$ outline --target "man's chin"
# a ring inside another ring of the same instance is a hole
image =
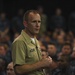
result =
[[[35,33],[36,36],[38,33]]]
[[[36,32],[34,33],[37,34],[40,32],[38,31]]]

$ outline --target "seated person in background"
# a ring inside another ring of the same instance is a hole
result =
[[[5,75],[5,73],[6,63],[4,58],[0,56],[0,75]]]
[[[41,50],[42,52],[42,57],[43,59],[48,57],[48,52],[45,50]]]
[[[62,49],[60,53],[58,55],[58,61],[59,59],[58,64],[59,69],[61,69],[61,71],[62,75],[68,75],[68,74],[67,70],[69,66],[71,56],[70,58],[70,56],[72,52],[72,48],[70,43],[65,43],[62,47]]]
[[[13,62],[12,62],[8,64],[7,69],[7,75],[16,75],[14,71],[13,64]]]
[[[49,56],[51,56],[55,61],[56,59],[56,55],[57,49],[55,44],[53,43],[48,43],[47,48],[47,49]]]
[[[2,43],[0,43],[0,73],[1,71],[0,75],[5,75],[6,71],[6,68],[9,62],[11,62],[11,54],[8,49],[9,49],[7,45],[8,44]]]
[[[58,63],[57,56],[57,49],[55,43],[48,43],[47,48],[48,54],[53,60],[51,65],[49,70],[48,68],[48,71],[49,75],[53,75],[53,72],[57,69],[58,65],[57,61]]]

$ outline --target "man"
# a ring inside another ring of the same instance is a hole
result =
[[[15,74],[13,66],[13,62],[10,62],[7,67],[7,75],[15,75]]]
[[[23,23],[25,27],[24,31],[23,29],[19,37],[17,37],[14,41],[12,45],[12,57],[14,65],[14,68],[16,73],[22,75],[44,75],[43,68],[50,66],[52,62],[52,60],[49,56],[49,58],[42,59],[40,47],[38,42],[35,36],[36,36],[37,33],[38,35],[41,23],[41,19],[40,15],[37,11],[33,10],[30,10],[28,11],[24,14]]]

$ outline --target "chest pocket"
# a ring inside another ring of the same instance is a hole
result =
[[[28,45],[27,53],[27,57],[28,59],[36,62],[37,61],[39,61],[39,54],[38,49],[35,48],[37,47],[29,47]]]
[[[28,56],[33,57],[34,57],[34,56],[36,53],[36,49],[34,48],[29,48],[28,52]]]

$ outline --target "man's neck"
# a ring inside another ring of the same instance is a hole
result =
[[[36,35],[34,35],[29,31],[25,29],[23,30],[32,38],[36,37],[34,36]]]

